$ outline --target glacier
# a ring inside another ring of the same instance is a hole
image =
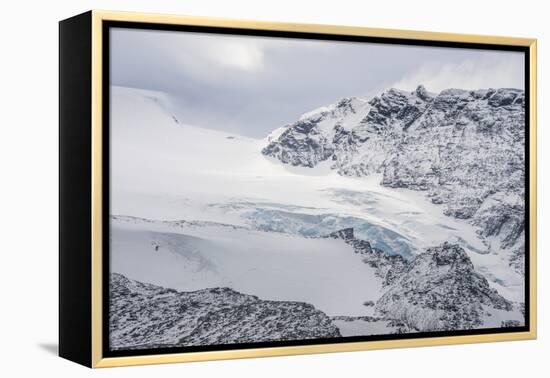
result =
[[[434,95],[421,86],[411,93],[392,89],[370,100],[349,97],[307,113],[294,123],[282,126],[261,140],[187,124],[170,109],[169,96],[163,93],[115,86],[111,87],[111,178],[110,265],[122,305],[111,303],[115,319],[133,308],[145,311],[119,283],[132,283],[155,286],[154,293],[171,290],[172,302],[185,301],[189,293],[219,288],[262,300],[261,309],[271,303],[285,309],[292,303],[310,304],[323,332],[331,337],[468,328],[497,327],[523,324],[524,279],[523,180],[524,107],[522,91],[511,89],[469,91],[449,90]],[[474,277],[478,290],[468,291],[471,306],[458,301],[434,310],[433,302],[418,302],[409,287],[421,284],[428,293],[441,278],[451,282],[444,288],[460,297],[459,273]],[[169,334],[158,334],[143,345],[177,345],[221,341],[221,334],[195,338],[176,337],[172,327]],[[111,324],[117,348],[138,347],[117,321]],[[437,254],[452,254],[453,268],[425,262]],[[242,338],[248,342],[270,339],[263,323],[257,339]],[[341,230],[352,230],[353,238],[330,235]],[[413,272],[420,266],[428,270],[421,278]],[[471,310],[455,312],[458,305]],[[150,304],[159,303],[153,294]],[[155,326],[148,318],[147,329]],[[288,336],[272,333],[282,340]],[[189,321],[191,315],[180,314]]]

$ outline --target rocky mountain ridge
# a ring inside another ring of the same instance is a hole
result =
[[[205,289],[192,292],[182,292],[132,280],[118,273],[112,273],[110,280],[110,345],[113,350],[124,349],[142,349],[166,347],[208,345],[313,339],[339,337],[340,333],[329,317],[309,304],[300,302],[271,301],[261,300],[255,296],[243,294],[226,287]]]
[[[261,153],[287,164],[312,168],[325,161],[341,175],[362,177],[374,173],[382,174],[381,184],[389,187],[423,191],[432,202],[442,206],[444,214],[460,219],[465,219],[476,226],[486,245],[486,253],[506,253],[513,269],[522,273],[524,268],[518,256],[524,250],[525,178],[525,99],[523,90],[506,88],[474,90],[447,89],[437,94],[429,93],[422,85],[412,92],[391,89],[368,101],[344,99],[322,111],[307,115],[278,131],[276,137],[269,138]]]

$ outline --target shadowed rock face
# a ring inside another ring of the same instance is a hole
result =
[[[299,302],[265,301],[255,296],[242,294],[228,288],[215,288],[189,292],[181,292],[131,280],[120,274],[112,273],[110,285],[110,345],[113,350],[146,349],[150,348],[207,345],[313,339],[339,337],[340,333],[329,317],[309,304]]]
[[[286,127],[286,131],[269,142],[262,152],[287,164],[308,167],[313,167],[323,161],[330,161],[332,169],[345,176],[363,176],[378,172],[382,174],[382,186],[423,191],[434,204],[440,204],[445,215],[468,220],[479,228],[480,235],[485,238],[492,237],[492,241],[487,243],[487,248],[494,251],[505,250],[512,266],[516,267],[517,253],[511,251],[524,250],[525,178],[525,103],[523,90],[504,88],[469,91],[448,88],[435,96],[420,85],[414,92],[391,89],[370,100],[367,107],[352,103],[353,114],[349,111],[335,114],[328,112],[314,114]]]

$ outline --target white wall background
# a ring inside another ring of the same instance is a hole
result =
[[[549,187],[546,163],[550,160],[548,123],[550,112],[546,106],[549,102],[550,30],[545,2],[534,0],[391,1],[341,0],[326,1],[272,0],[178,0],[56,1],[4,1],[1,23],[0,117],[1,204],[0,209],[0,288],[1,292],[0,323],[0,374],[5,377],[32,376],[78,377],[82,376],[181,377],[248,377],[353,376],[492,377],[543,376],[549,372],[550,338],[547,302],[549,279],[547,250],[549,246],[550,206],[546,192]],[[93,8],[311,23],[322,23],[436,31],[535,37],[539,39],[539,250],[539,339],[535,341],[362,352],[112,369],[93,372],[55,356],[57,340],[57,232],[58,150],[57,107],[58,21]]]

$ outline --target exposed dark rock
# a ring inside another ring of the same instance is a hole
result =
[[[504,328],[520,327],[522,326],[521,322],[520,322],[516,320],[507,320],[501,322],[501,327]]]
[[[455,244],[443,243],[442,245],[428,249],[413,260],[402,274],[397,278],[389,289],[376,303],[376,311],[379,316],[393,319],[406,325],[408,329],[418,331],[456,330],[477,328],[483,325],[485,318],[492,316],[489,309],[508,311],[514,310],[513,304],[501,296],[491,287],[486,279],[474,270],[474,266],[463,248]]]
[[[182,292],[132,280],[112,272],[110,284],[110,345],[113,350],[125,350],[151,348],[260,342],[290,340],[297,340],[339,337],[340,333],[329,317],[309,304],[300,302],[272,301],[261,300],[255,296],[242,294],[229,288],[218,288],[206,289],[190,292]]]
[[[328,237],[335,239],[342,239],[346,241],[350,241],[354,239],[354,229],[352,228],[346,228],[341,230],[340,230],[329,234]]]

